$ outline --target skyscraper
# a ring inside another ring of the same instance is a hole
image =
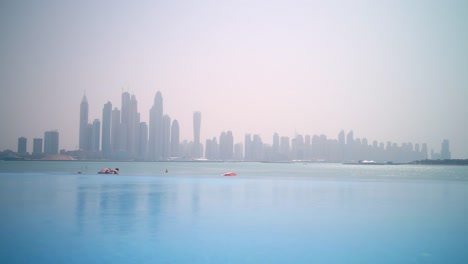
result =
[[[173,157],[179,157],[179,125],[177,120],[173,120],[171,128],[171,150],[170,155]]]
[[[130,121],[131,117],[130,108],[130,94],[127,92],[122,92],[121,112],[121,150],[124,151],[129,152],[130,148],[131,148],[130,135],[131,126]]]
[[[193,154],[195,158],[199,158],[202,157],[202,149],[200,141],[201,118],[201,112],[197,111],[196,110],[193,114],[193,120],[194,140],[194,147]]]
[[[253,159],[253,148],[252,139],[250,134],[246,134],[245,136],[244,145],[245,143],[244,154],[244,160],[247,161],[252,161]]]
[[[149,134],[148,159],[151,161],[155,161],[161,159],[162,155],[162,129],[163,107],[163,99],[161,93],[158,91],[156,94],[152,108],[150,110],[149,130]]]
[[[171,126],[171,120],[169,116],[167,114],[163,116],[163,130],[162,149],[162,155],[163,159],[167,159],[170,155],[171,144],[171,140],[170,136],[171,136],[170,130]]]
[[[111,150],[112,154],[114,154],[121,150],[120,145],[121,136],[120,129],[121,128],[120,123],[120,111],[118,108],[114,108],[114,110],[112,110],[111,133]]]
[[[111,126],[112,110],[112,106],[111,102],[107,102],[104,106],[102,113],[102,143],[101,147],[104,159],[105,158],[110,158],[111,152]]]
[[[355,159],[355,145],[353,132],[352,130],[347,134],[346,139],[346,143],[345,156],[345,160],[347,161],[351,161]]]
[[[139,126],[138,145],[137,159],[142,160],[146,160],[147,156],[148,135],[148,127],[146,123],[144,122],[140,122]]]
[[[219,149],[219,155],[222,161],[223,160],[232,160],[233,156],[233,135],[231,131],[228,131],[227,133],[223,131],[220,136]]]
[[[99,151],[100,147],[100,130],[101,124],[98,118],[93,121],[92,127],[91,144],[91,150],[96,152]]]
[[[56,131],[46,131],[44,134],[44,153],[48,155],[57,155],[59,152],[59,132],[55,130]]]
[[[24,154],[23,155],[27,153],[27,138],[25,137],[22,137],[18,138],[18,151],[16,151],[20,154]]]
[[[122,130],[121,132],[122,140],[121,145],[122,151],[125,151],[131,157],[133,157],[137,148],[139,125],[140,125],[139,116],[137,109],[137,101],[135,95],[131,95],[127,92],[123,92],[122,95],[121,121],[121,126]]]
[[[345,133],[342,129],[338,135],[338,145],[339,157],[339,161],[344,161],[345,155]]]
[[[42,153],[43,139],[41,138],[34,138],[33,141],[33,154],[40,154]]]
[[[440,152],[441,158],[442,159],[451,159],[451,154],[449,146],[449,140],[445,139],[444,139],[442,143],[441,150],[441,154]]]
[[[84,95],[81,102],[80,107],[80,114],[79,135],[79,149],[85,150],[89,150],[86,148],[86,144],[87,140],[86,137],[87,133],[86,133],[88,122],[88,104],[87,100],[86,95]]]

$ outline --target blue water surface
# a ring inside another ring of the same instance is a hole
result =
[[[338,164],[272,164],[250,163],[127,163],[115,164],[68,162],[1,162],[0,167],[0,263],[468,263],[468,192],[468,167],[432,166],[349,166]],[[122,175],[96,175],[97,170],[106,165],[121,168]],[[228,169],[238,172],[237,177],[224,177],[220,174]]]

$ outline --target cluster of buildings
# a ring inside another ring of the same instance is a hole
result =
[[[390,142],[370,142],[365,138],[354,138],[353,131],[339,133],[337,139],[330,139],[323,135],[302,135],[298,134],[291,138],[274,133],[272,144],[264,144],[260,135],[245,134],[244,142],[235,142],[233,133],[229,131],[222,131],[220,136],[207,139],[204,146],[200,140],[201,120],[201,113],[197,111],[193,113],[193,141],[181,141],[179,137],[179,123],[163,112],[163,101],[162,94],[158,91],[155,97],[154,102],[149,112],[149,124],[141,120],[135,95],[131,95],[127,92],[122,92],[122,100],[120,109],[108,102],[104,104],[102,112],[102,120],[94,119],[90,123],[89,114],[89,107],[86,95],[83,96],[80,106],[79,135],[79,149],[69,151],[61,150],[60,154],[67,155],[79,160],[122,160],[145,161],[207,160],[216,161],[259,161],[282,162],[298,161],[327,162],[356,162],[364,160],[370,160],[378,162],[393,162],[402,163],[428,159],[428,150],[426,144],[421,144],[404,143],[400,145]],[[30,158],[34,158],[59,154],[59,131],[46,131],[43,139],[39,138],[33,139],[33,150]],[[448,140],[443,140],[440,153],[431,152],[431,159],[451,159]],[[27,138],[21,137],[18,140],[18,154],[23,156],[27,155]]]
[[[33,146],[32,153],[30,154],[30,158],[42,158],[47,155],[59,155],[59,133],[56,129],[52,131],[46,131],[44,134],[44,138],[33,138]],[[18,140],[18,149],[17,153],[23,157],[29,154],[27,151],[27,137],[19,137]]]

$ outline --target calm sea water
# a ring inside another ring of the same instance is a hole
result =
[[[395,165],[391,166],[364,166],[333,164],[202,163],[129,163],[69,162],[0,162],[0,263],[468,263],[468,167]],[[119,167],[121,175],[96,175],[102,167]],[[221,177],[224,171],[236,171],[237,177]]]

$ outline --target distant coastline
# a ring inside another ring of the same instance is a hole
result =
[[[468,159],[445,159],[441,160],[441,159],[434,160],[426,159],[427,160],[423,160],[415,161],[409,164],[429,165],[468,165]]]

